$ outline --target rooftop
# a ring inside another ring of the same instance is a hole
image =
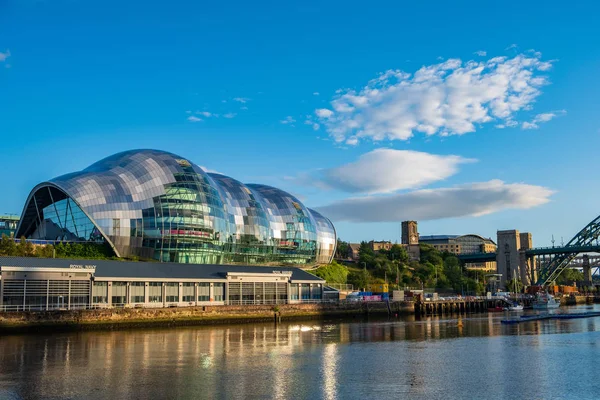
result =
[[[0,256],[0,268],[7,267],[52,268],[67,268],[91,266],[95,267],[95,278],[105,278],[109,277],[116,278],[183,279],[225,279],[227,273],[253,273],[292,272],[291,281],[313,281],[317,283],[325,282],[322,279],[299,268],[291,267],[271,267],[236,265],[192,264],[148,262],[133,262],[109,260],[92,260],[24,257],[12,257]]]

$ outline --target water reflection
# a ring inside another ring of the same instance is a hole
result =
[[[599,356],[597,318],[576,320],[545,320],[516,325],[500,325],[503,315],[484,314],[457,318],[439,317],[343,322],[326,322],[207,327],[121,332],[97,332],[35,336],[9,336],[0,338],[0,398],[71,398],[75,399],[114,398],[281,398],[344,398],[397,396],[401,393],[417,398],[472,398],[474,385],[479,384],[479,398],[506,398],[531,393],[535,398],[560,384],[585,391],[599,389],[592,378],[586,381],[581,375],[592,374],[595,367],[593,360]],[[588,370],[578,369],[577,383],[564,369],[564,363],[571,359],[581,367],[588,363]]]

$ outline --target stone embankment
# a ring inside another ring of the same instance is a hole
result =
[[[399,314],[414,314],[414,306],[412,302],[391,302],[389,310],[387,303],[380,302],[364,303],[351,303],[296,304],[268,305],[221,306],[209,306],[170,308],[135,308],[29,312],[8,312],[0,313],[0,335],[17,332],[34,332],[64,330],[125,329],[140,327],[156,327],[217,324],[263,322],[342,317],[356,317],[368,314],[378,315]]]

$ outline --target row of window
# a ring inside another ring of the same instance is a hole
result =
[[[180,294],[179,282],[149,282],[147,288],[145,282],[129,282],[129,301],[127,301],[127,282],[112,282],[111,304],[121,304],[146,303],[146,289],[149,303],[162,303],[164,298],[164,302],[179,302]],[[193,282],[183,282],[181,289],[181,302],[205,302],[210,301],[210,283],[206,282],[195,283]],[[108,287],[107,282],[94,282],[92,290],[92,302],[95,304],[108,304]],[[224,301],[224,283],[213,283],[213,301]],[[196,284],[198,287],[198,293],[196,297]]]

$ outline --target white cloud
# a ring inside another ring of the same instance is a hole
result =
[[[507,50],[516,49],[518,47],[517,44],[512,44],[506,48],[504,49]]]
[[[233,101],[239,102],[245,104],[243,103],[247,103],[250,99],[249,98],[237,97],[232,99],[234,100]]]
[[[187,119],[188,121],[193,122],[198,122],[202,121],[202,119],[194,116],[189,116]]]
[[[247,106],[243,106],[239,108],[242,110],[248,110],[248,107]]]
[[[313,130],[315,130],[315,131],[320,129],[320,125],[317,123],[313,123],[312,126]]]
[[[186,112],[185,110],[185,113],[190,114],[193,112],[191,110],[187,110]]]
[[[478,55],[479,56],[483,57],[487,55],[487,52],[482,50],[474,52],[474,54]]]
[[[205,172],[208,173],[212,173],[224,175],[224,174],[216,170],[213,170],[201,165],[198,166]]]
[[[450,188],[420,190],[411,192],[386,196],[365,197],[342,200],[323,207],[316,207],[317,211],[322,212],[335,222],[345,221],[356,222],[393,222],[411,219],[422,221],[457,217],[480,216],[508,209],[527,209],[547,203],[554,192],[550,189],[545,187],[519,183],[513,184],[507,184],[499,180],[461,185]]]
[[[313,92],[314,97],[315,96],[319,96],[321,94],[318,92]]]
[[[202,115],[207,118],[213,116],[217,116],[211,113],[212,112],[204,111],[197,111],[194,113],[201,115]]]
[[[557,110],[559,111],[554,111],[546,113],[537,114],[530,122],[525,121],[521,124],[522,129],[535,129],[539,128],[539,124],[547,122],[551,120],[556,117],[562,116],[566,114],[566,110]]]
[[[333,111],[332,111],[328,109],[317,109],[315,112],[316,116],[320,118],[329,118],[334,115]]]
[[[508,122],[515,121],[517,112],[531,109],[533,103],[541,93],[540,87],[548,83],[547,78],[539,74],[548,69],[552,61],[541,61],[539,53],[518,55],[512,58],[496,57],[481,62],[473,61],[463,62],[457,59],[450,59],[441,63],[423,67],[411,75],[400,70],[388,70],[369,82],[361,90],[341,89],[332,100],[330,108],[315,109],[315,115],[335,141],[356,144],[360,139],[383,140],[407,140],[417,133],[442,136],[463,134],[475,131],[478,126],[491,122],[508,126]]]
[[[296,122],[296,120],[291,116],[287,116],[285,119],[280,121],[281,124],[292,124]]]
[[[238,114],[230,112],[222,115],[224,116],[222,117],[230,119],[235,117]]]
[[[6,52],[0,52],[0,62],[5,62],[11,55],[11,54],[9,50],[6,50]]]
[[[460,164],[476,161],[453,155],[438,155],[415,151],[387,149],[377,149],[362,155],[358,160],[335,168],[319,170],[314,174],[301,178],[300,182],[352,193],[388,193],[400,190],[418,188],[437,181],[443,180],[457,173]]]

